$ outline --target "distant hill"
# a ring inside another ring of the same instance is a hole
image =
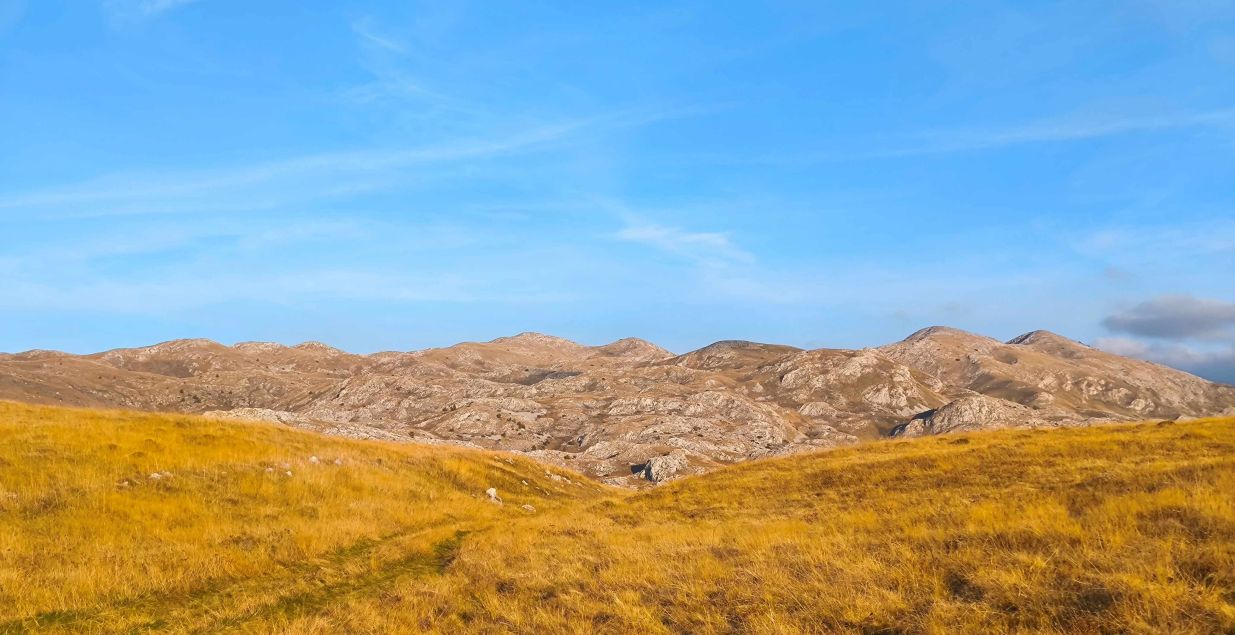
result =
[[[190,416],[0,404],[0,633],[243,632],[312,633],[923,633],[1030,632],[1061,633],[1222,633],[1235,631],[1235,506],[1235,419],[1101,426],[1055,431],[1009,430],[879,442],[738,465],[642,491],[606,487],[585,477],[505,453],[322,436],[275,425]]]
[[[679,356],[648,342],[632,338],[594,347],[535,333],[421,351],[353,355],[317,342],[291,346],[253,342],[227,346],[207,340],[184,340],[82,356],[46,351],[0,355],[0,398],[47,404],[184,412],[247,419],[258,418],[347,437],[444,443],[518,452],[620,485],[639,485],[745,460],[847,445],[864,439],[1007,427],[1067,427],[1125,420],[1235,413],[1235,389],[1155,364],[1112,355],[1041,330],[1005,342],[944,327],[930,327],[888,346],[859,350],[813,350],[743,341],[722,341]]]

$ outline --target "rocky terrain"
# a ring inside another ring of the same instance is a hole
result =
[[[813,349],[726,340],[680,356],[643,340],[625,339],[599,347],[533,333],[424,351],[354,355],[316,342],[287,347],[270,343],[221,344],[207,340],[187,340],[81,356],[49,351],[0,355],[0,398],[51,404],[202,413],[226,418],[261,419],[347,437],[446,443],[512,451],[576,469],[614,484],[638,486],[749,459],[837,446],[890,435],[916,436],[985,428],[1073,426],[1120,420],[1235,414],[1235,387],[1218,385],[1177,370],[1106,353],[1042,330],[1003,342],[950,328],[930,327],[892,345],[862,350]]]

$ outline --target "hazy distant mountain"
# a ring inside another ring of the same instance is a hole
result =
[[[835,446],[888,435],[919,435],[986,428],[1075,426],[1105,421],[1235,413],[1235,389],[1152,363],[1112,355],[1040,330],[1003,342],[953,329],[933,326],[894,344],[866,350],[812,350],[742,341],[722,341],[680,356],[633,337],[595,348],[536,333],[422,351],[353,355],[316,342],[289,347],[264,342],[226,346],[207,340],[186,340],[80,356],[42,350],[0,356],[0,398],[65,405],[125,407],[264,419],[351,437],[442,442],[514,451],[572,467],[617,484],[636,484],[753,458]]]

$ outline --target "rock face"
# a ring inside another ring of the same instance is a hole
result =
[[[951,402],[935,410],[930,410],[920,414],[907,423],[898,426],[891,431],[892,436],[916,436],[1012,427],[1038,427],[1045,421],[1030,408],[1001,399],[982,395],[971,395]]]
[[[66,405],[176,411],[266,421],[349,437],[454,444],[518,452],[620,485],[643,486],[743,460],[837,446],[896,433],[907,436],[989,428],[1077,425],[1112,420],[1212,415],[1235,410],[1235,390],[1168,368],[1107,354],[1040,330],[1004,343],[953,329],[932,326],[890,346],[860,350],[804,349],[742,341],[723,341],[680,356],[633,337],[595,348],[535,333],[421,351],[353,355],[317,342],[288,347],[268,342],[227,346],[206,340],[185,340],[83,356],[45,351],[0,356],[0,398]]]
[[[645,463],[641,472],[644,478],[651,482],[658,483],[671,479],[689,465],[686,452],[679,449],[665,455],[651,458]]]
[[[1029,406],[1048,416],[1069,416],[1126,419],[1169,418],[1201,412],[1212,414],[1231,408],[1234,387],[1218,385],[1183,372],[1147,362],[1112,355],[1046,331],[1034,331],[1004,342],[954,329],[933,327],[917,332],[901,342],[878,349],[885,357],[934,376],[946,385]]]

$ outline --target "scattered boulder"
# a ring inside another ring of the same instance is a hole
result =
[[[319,458],[316,456],[311,456],[309,459],[309,463],[314,464],[319,464],[320,462]]]
[[[496,489],[491,487],[486,490],[486,494],[490,502],[500,505],[502,504],[502,500],[498,493]]]
[[[685,450],[677,449],[665,455],[651,458],[643,465],[641,472],[644,478],[651,482],[658,483],[671,479],[690,464]]]
[[[529,513],[536,513],[536,508],[529,504],[523,504],[520,508],[525,511]]]
[[[891,435],[911,437],[967,431],[1016,427],[1036,427],[1045,423],[1033,409],[1002,399],[981,395],[971,395],[948,403],[940,408],[921,413],[908,422],[893,429]]]

